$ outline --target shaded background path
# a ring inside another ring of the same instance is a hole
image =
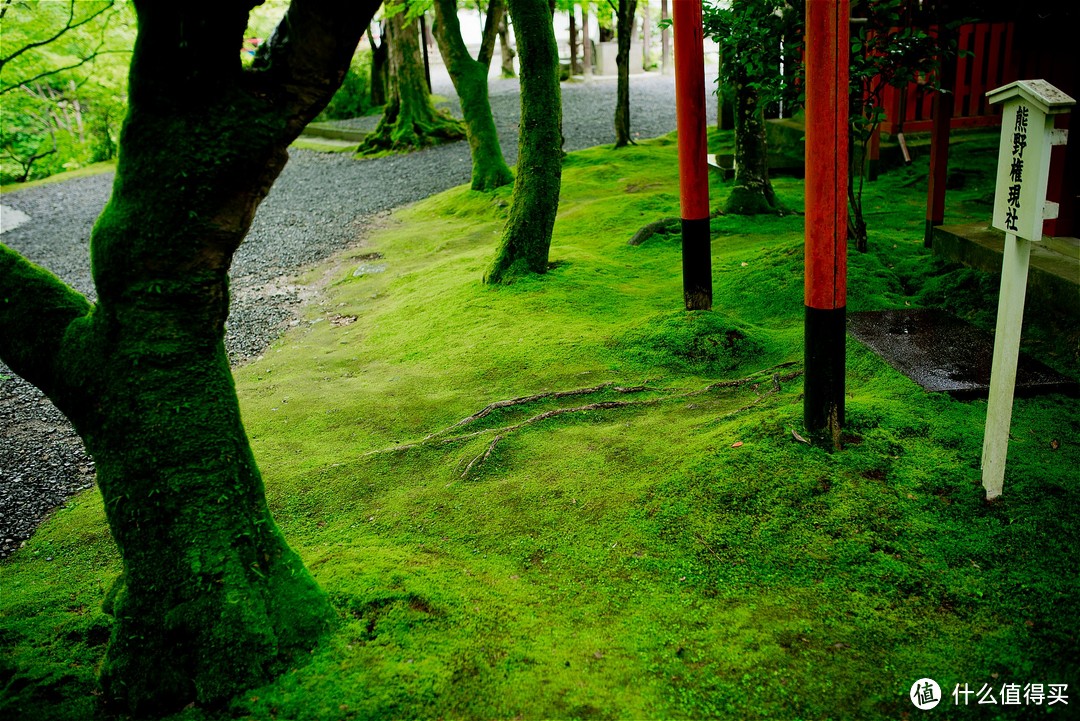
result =
[[[358,161],[347,154],[323,154],[293,149],[287,166],[260,207],[253,224],[232,265],[232,298],[226,343],[234,365],[256,357],[297,318],[303,298],[293,279],[299,272],[362,240],[375,215],[470,181],[469,145],[463,141],[405,155]],[[70,424],[41,393],[0,364],[0,558],[12,553],[53,508],[94,482],[93,463]],[[4,194],[2,204],[29,217],[23,224],[2,234],[0,240],[93,298],[89,264],[89,236],[94,222],[109,197],[113,175],[108,173]],[[613,121],[616,87],[614,78],[595,78],[591,83],[563,83],[563,131],[566,151],[614,143]],[[652,73],[631,76],[631,127],[635,138],[653,137],[675,130],[674,78]],[[518,80],[492,79],[491,102],[507,163],[517,162]],[[454,114],[461,117],[455,93],[443,66],[432,65],[433,92],[446,97]],[[715,117],[715,96],[709,95],[710,117]]]

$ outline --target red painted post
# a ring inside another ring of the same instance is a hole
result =
[[[924,242],[924,247],[931,248],[933,241],[933,229],[943,224],[944,218],[948,164],[950,131],[955,108],[954,103],[955,95],[952,89],[957,85],[957,63],[955,55],[950,55],[941,61],[940,89],[935,93],[933,101],[930,164]],[[945,48],[950,39],[950,34],[943,24],[939,24],[939,44]]]
[[[712,302],[711,256],[709,226],[709,209],[704,68],[704,47],[701,0],[672,0],[674,36],[677,126],[682,226],[682,251],[684,299],[686,310],[709,310]]]
[[[849,38],[850,0],[806,0],[806,69],[805,292],[805,332],[804,421],[809,431],[838,430],[844,422],[847,220]]]

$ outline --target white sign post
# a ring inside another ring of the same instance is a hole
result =
[[[1065,143],[1065,131],[1054,129],[1053,115],[1069,111],[1076,101],[1044,80],[1022,80],[986,93],[990,103],[1004,103],[993,219],[992,227],[1006,232],[987,417],[982,456],[982,480],[988,501],[1001,496],[1010,428],[1031,242],[1041,240],[1043,220],[1057,217],[1057,204],[1046,201],[1051,146]]]

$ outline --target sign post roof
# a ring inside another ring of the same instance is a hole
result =
[[[991,104],[999,103],[1018,96],[1045,114],[1058,114],[1068,112],[1077,101],[1043,79],[1034,80],[1019,80],[985,93]]]

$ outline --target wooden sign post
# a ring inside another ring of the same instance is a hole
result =
[[[1006,232],[987,417],[982,458],[982,480],[988,501],[1001,496],[1007,450],[1030,254],[1030,242],[1041,240],[1043,220],[1057,217],[1057,205],[1046,201],[1051,145],[1064,143],[1064,131],[1054,131],[1053,115],[1069,111],[1075,101],[1044,80],[1021,80],[988,92],[990,103],[1003,103],[1002,122],[994,211],[992,226]]]

